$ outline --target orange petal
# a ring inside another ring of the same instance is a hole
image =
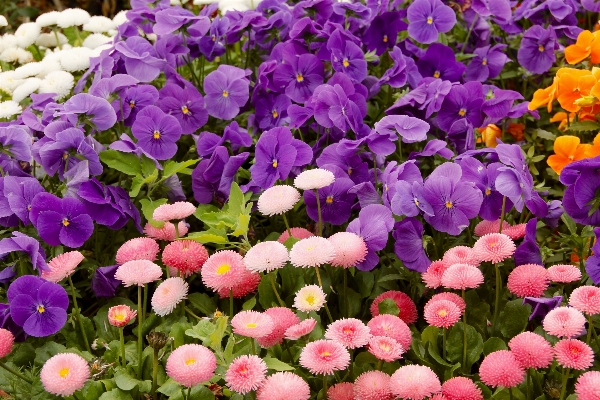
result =
[[[565,158],[561,156],[556,155],[552,155],[548,157],[547,164],[559,175],[562,170],[570,161],[568,158]]]
[[[573,161],[577,161],[585,158],[585,154],[592,146],[589,144],[580,144],[577,148],[574,155]]]
[[[554,143],[554,151],[556,154],[566,158],[574,157],[577,148],[580,143],[580,139],[578,137],[569,135],[565,135],[557,138]]]

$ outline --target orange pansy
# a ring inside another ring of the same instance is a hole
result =
[[[520,141],[524,140],[524,135],[525,125],[521,123],[509,123],[507,130],[507,131],[516,141]]]
[[[481,140],[486,146],[491,148],[495,148],[498,144],[496,139],[502,137],[502,130],[497,126],[493,124],[490,124],[485,127],[477,129],[481,134]]]
[[[566,60],[570,64],[577,64],[583,61],[591,55],[592,47],[592,43],[594,40],[594,34],[587,30],[583,30],[579,35],[575,44],[566,47],[564,52]]]
[[[584,144],[580,144],[580,140],[577,136],[564,135],[566,136],[561,136],[556,139],[554,145],[554,154],[549,157],[547,161],[548,164],[558,175],[565,166],[573,162],[585,158],[585,152],[590,145]]]
[[[595,137],[593,141],[593,144],[587,148],[585,154],[585,158],[593,158],[599,156],[600,156],[600,133],[598,133]]]
[[[579,105],[575,103],[585,97],[590,95],[591,90],[597,81],[590,71],[566,68],[562,68],[557,72],[558,82],[557,98],[562,108],[568,111],[573,112],[578,111],[583,104]]]
[[[552,112],[552,103],[556,98],[556,94],[558,86],[558,78],[555,76],[552,85],[544,89],[539,89],[534,93],[533,98],[529,104],[528,109],[532,111],[544,105],[547,105],[548,112]]]

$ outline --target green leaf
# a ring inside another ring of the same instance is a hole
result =
[[[393,299],[386,299],[382,301],[378,304],[379,315],[380,314],[390,314],[395,316],[399,315],[400,311],[400,310],[396,304]]]
[[[199,321],[195,326],[190,329],[186,330],[185,333],[188,336],[198,339],[202,341],[206,341],[215,330],[215,326],[209,319]]]
[[[144,177],[138,174],[132,179],[132,184],[130,189],[129,194],[132,197],[137,197],[144,183]]]
[[[117,170],[131,176],[140,175],[142,172],[140,161],[138,157],[131,153],[125,153],[114,150],[106,150],[99,153],[100,160],[106,164],[109,168]]]
[[[175,348],[179,347],[185,343],[184,335],[187,330],[191,325],[190,323],[186,322],[175,322],[171,327],[170,331],[169,336],[173,338],[173,344]]]
[[[103,394],[102,395],[98,400],[133,400],[132,395],[118,388],[116,388],[112,390]]]
[[[212,391],[211,391],[206,387],[202,385],[196,385],[196,386],[192,388],[190,395],[190,399],[199,400],[213,400],[216,398],[215,397]]]
[[[536,132],[538,137],[539,137],[546,140],[553,141],[556,139],[556,135],[548,131],[541,129],[537,129]]]
[[[291,249],[295,244],[301,240],[292,236],[293,237],[289,237],[284,243],[285,248],[286,247],[289,252]]]
[[[491,337],[484,343],[483,348],[483,352],[486,356],[495,351],[502,350],[507,350],[508,348],[503,340],[497,337]]]
[[[219,229],[214,229],[210,229],[202,232],[196,232],[188,235],[187,238],[198,242],[204,244],[212,243],[215,244],[224,244],[229,242],[226,231]]]
[[[64,353],[66,350],[65,346],[62,345],[55,342],[48,342],[43,345],[35,350],[36,356],[34,361],[36,366],[42,366],[50,358],[55,355],[59,353]]]
[[[214,332],[209,335],[210,343],[208,343],[209,347],[216,351],[220,350],[223,344],[221,343],[228,325],[228,321],[229,317],[227,316],[222,316],[217,319]]]
[[[504,307],[499,317],[498,324],[500,327],[500,331],[504,336],[505,338],[510,339],[523,331],[527,326],[531,309],[530,305],[523,305],[521,299],[509,301]]]
[[[276,297],[271,284],[269,278],[268,274],[265,274],[262,278],[259,284],[258,289],[258,298],[261,306],[265,309],[272,307],[277,305]]]
[[[447,360],[453,363],[459,362],[463,363],[463,333],[464,326],[463,322],[457,322],[451,329],[447,338]],[[472,326],[467,325],[466,331],[467,335],[467,358],[466,363],[468,367],[479,360],[483,350],[483,340],[481,334],[476,331]]]
[[[253,309],[256,304],[256,298],[254,295],[253,297],[246,301],[242,306],[242,310],[246,311],[251,310]]]
[[[123,369],[119,369],[115,376],[115,382],[118,388],[126,391],[130,391],[138,385],[139,381],[128,374]]]
[[[82,391],[83,397],[84,395],[85,400],[95,400],[99,398],[105,391],[104,385],[101,382],[97,381],[88,380]]]
[[[202,220],[202,215],[205,214],[209,213],[220,212],[220,210],[215,206],[211,204],[200,204],[197,208],[193,215],[200,220]]]
[[[181,392],[181,386],[177,383],[176,382],[169,378],[166,382],[157,389],[158,392],[164,394],[169,397]]]
[[[163,179],[167,178],[173,175],[182,171],[188,167],[192,166],[200,161],[200,159],[193,159],[180,162],[169,161],[165,164],[163,172]]]
[[[569,132],[570,131],[577,132],[583,132],[596,131],[600,130],[600,124],[596,122],[592,121],[579,121],[577,122],[571,122],[568,127]]]
[[[434,326],[427,326],[429,327],[425,328],[421,334],[421,340],[424,346],[426,342],[429,342],[433,343],[437,346],[439,334],[439,328],[438,328]]]
[[[291,371],[295,370],[295,368],[283,362],[278,359],[269,357],[267,357],[263,359],[268,369],[272,369],[278,371]]]
[[[572,235],[577,235],[577,229],[575,221],[568,215],[564,212],[561,216],[561,219],[565,224]]]
[[[202,313],[207,316],[211,316],[216,311],[217,307],[213,300],[205,293],[199,293],[195,292],[188,295],[188,299],[193,307],[200,311]]]
[[[152,219],[155,209],[162,205],[167,203],[167,199],[162,198],[157,200],[143,199],[139,200],[142,207],[142,212],[144,216],[151,225],[157,228],[161,228],[165,225],[163,221],[157,221]]]
[[[434,343],[429,342],[426,346],[427,346],[427,350],[429,355],[438,363],[446,367],[451,367],[454,366],[443,359],[439,352],[438,346],[433,344]]]

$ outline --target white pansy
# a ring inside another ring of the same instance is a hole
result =
[[[63,10],[57,18],[57,26],[64,28],[74,26],[78,26],[83,25],[90,21],[91,18],[89,13],[83,9],[77,8],[72,8],[70,9]]]
[[[8,101],[0,102],[0,118],[8,118],[21,113],[22,112],[22,108],[17,102],[10,100]]]
[[[113,38],[104,35],[100,33],[96,33],[89,35],[84,41],[82,45],[82,46],[90,49],[94,49],[103,45],[107,43],[112,42]]]
[[[14,101],[19,102],[26,98],[38,89],[41,83],[41,79],[35,78],[28,78],[20,85],[13,91],[13,97],[12,97]]]
[[[14,71],[16,75],[14,75],[16,79],[23,79],[35,76],[42,72],[43,66],[41,62],[32,62],[19,67]]]
[[[94,33],[103,33],[115,28],[115,23],[110,19],[106,17],[102,16],[92,16],[89,22],[83,25],[83,30],[88,31]]]
[[[58,35],[59,44],[63,45],[69,42],[67,38],[63,33],[57,32],[55,33],[43,33],[37,38],[36,43],[39,46],[47,48],[57,47],[57,42],[56,38]]]
[[[12,95],[13,90],[21,84],[22,80],[15,78],[15,71],[6,71],[0,73],[0,90]]]
[[[74,85],[74,79],[73,75],[68,72],[64,71],[53,71],[48,74],[42,81],[39,88],[38,93],[56,93],[57,95],[54,99],[61,99],[69,94]]]
[[[37,17],[36,22],[40,27],[45,27],[58,24],[57,23],[57,21],[59,14],[60,16],[60,12],[56,11],[50,11],[52,12],[44,13]]]
[[[113,21],[116,27],[120,26],[121,25],[126,22],[127,22],[127,17],[126,15],[127,11],[123,10],[124,11],[120,11],[118,14],[117,13],[113,19]]]
[[[17,40],[17,45],[23,48],[27,48],[36,41],[41,32],[40,26],[33,22],[24,23],[19,26],[15,32],[15,37]]]

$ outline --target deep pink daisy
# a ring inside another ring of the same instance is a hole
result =
[[[152,219],[158,221],[165,221],[182,220],[191,215],[196,211],[196,207],[192,203],[186,202],[176,202],[172,204],[165,204],[161,205],[154,210],[153,214]]]
[[[480,237],[486,234],[497,233],[500,231],[500,219],[492,221],[483,220],[477,224],[474,230],[474,235]],[[505,233],[505,230],[509,228],[510,224],[504,220],[501,227],[503,227],[502,232]]]
[[[282,244],[276,241],[266,241],[257,244],[248,250],[248,251],[244,257],[244,263],[247,269],[253,272],[270,272],[277,269],[283,268],[289,260],[289,254],[287,248]]]
[[[372,318],[367,324],[373,336],[384,336],[392,338],[402,345],[403,349],[410,349],[412,342],[412,334],[410,329],[404,321],[395,316],[387,314],[383,314]]]
[[[294,228],[290,228],[291,236],[297,239],[303,239],[315,236],[313,233],[304,228],[296,227],[292,227]],[[287,230],[285,230],[279,237],[277,241],[283,244],[288,238],[289,240],[289,235]]]
[[[394,339],[390,337],[384,336],[373,336],[370,340],[368,346],[368,351],[372,354],[377,358],[384,361],[388,362],[392,362],[398,359],[402,358],[402,354],[406,351],[400,343]]]
[[[204,264],[201,273],[203,283],[208,287],[216,291],[223,289],[231,289],[238,285],[244,276],[243,274],[246,269],[241,255],[234,251],[230,250],[223,250],[217,252],[210,256]]]
[[[514,242],[507,235],[499,233],[492,233],[481,236],[476,242],[473,247],[477,258],[481,261],[490,262],[496,264],[512,256],[516,249]]]
[[[169,222],[165,222],[162,228],[157,228],[148,223],[144,226],[144,232],[148,237],[159,240],[170,241],[174,241],[177,237],[175,228],[174,224]],[[188,230],[188,225],[183,221],[178,222],[178,229],[179,237],[183,237],[187,234]]]
[[[325,338],[331,340],[335,341],[341,344],[345,347],[351,349],[359,348],[365,346],[369,341],[371,337],[370,329],[361,321],[353,318],[343,319],[335,321],[329,325],[325,333]]]
[[[400,291],[388,291],[381,294],[374,299],[370,309],[372,315],[375,316],[379,315],[379,310],[378,306],[380,302],[386,299],[392,299],[400,310],[398,316],[401,319],[407,324],[410,324],[416,321],[418,316],[416,306],[412,299],[407,295]]]
[[[469,247],[465,246],[456,246],[446,251],[442,259],[445,264],[449,266],[455,264],[468,264],[476,266],[479,266],[480,262],[473,249]]]
[[[53,356],[45,362],[40,373],[40,378],[46,392],[63,397],[68,396],[83,388],[90,375],[90,371],[87,361],[77,354],[69,353],[62,353]]]
[[[594,354],[592,349],[588,344],[576,339],[562,339],[554,345],[554,352],[558,364],[564,368],[570,368],[578,370],[584,370],[592,366],[594,361]]]
[[[207,348],[198,344],[184,344],[175,349],[167,359],[166,370],[167,375],[176,382],[186,387],[191,387],[202,383],[212,378],[217,365],[215,355]]]
[[[297,324],[300,323],[300,320],[291,309],[284,307],[273,307],[266,310],[264,313],[272,318],[274,325],[272,332],[257,339],[260,346],[264,348],[268,348],[277,344],[281,344],[288,328]]]
[[[331,265],[335,267],[341,267],[348,268],[356,265],[364,260],[367,254],[367,247],[362,237],[359,236],[351,232],[338,232],[327,239],[334,245],[335,253],[335,258],[331,261]]]
[[[291,263],[296,267],[301,267],[305,268],[310,267],[317,267],[324,264],[330,264],[336,257],[334,245],[326,239],[318,236],[313,236],[305,239],[302,239],[294,244],[289,254]]]
[[[370,371],[363,373],[356,378],[354,385],[354,400],[393,400],[394,397],[390,389],[390,376],[383,372],[375,370],[376,371]]]
[[[424,315],[426,322],[433,326],[443,328],[449,328],[461,319],[461,313],[459,308],[455,303],[448,300],[430,300],[425,307]]]
[[[441,286],[441,279],[443,274],[449,265],[448,265],[441,260],[438,260],[431,263],[426,272],[421,275],[423,281],[428,288],[437,288]]]
[[[447,300],[452,302],[456,304],[459,308],[461,313],[465,312],[466,307],[466,303],[464,299],[460,296],[455,293],[449,292],[444,292],[435,294],[425,306],[426,309],[428,304],[436,300]]]
[[[137,285],[138,286],[143,286],[161,278],[162,274],[162,270],[160,266],[148,260],[132,260],[134,261],[129,261],[119,266],[115,274],[115,279],[122,281],[125,287]]]
[[[581,272],[579,268],[573,265],[555,265],[548,268],[548,275],[549,279],[553,282],[560,283],[568,283],[577,281],[581,279]]]
[[[486,356],[482,362],[479,369],[480,380],[486,385],[494,387],[501,386],[506,388],[510,388],[518,385],[524,381],[525,371],[520,365],[515,356],[511,351],[505,350],[501,350],[490,353]]]
[[[275,323],[269,315],[255,311],[250,310],[240,312],[231,319],[231,323],[234,333],[243,336],[253,338],[259,338],[267,335],[271,333],[275,327]]]
[[[546,332],[554,336],[568,338],[577,337],[583,333],[586,321],[585,316],[575,308],[562,306],[564,307],[559,307],[552,310],[547,314],[543,321],[543,327]]]
[[[532,368],[546,368],[552,363],[554,356],[551,344],[546,339],[540,335],[532,332],[522,332],[511,339],[507,344],[521,367],[525,369]]]
[[[121,265],[129,261],[138,260],[142,260],[155,261],[160,250],[158,243],[155,240],[148,238],[141,237],[132,239],[124,243],[118,250],[116,254],[116,260],[117,264]]]
[[[507,287],[509,291],[519,297],[541,297],[549,285],[548,272],[543,266],[535,264],[527,264],[518,266],[509,273]]]
[[[12,347],[14,343],[14,335],[8,330],[0,327],[0,359],[4,358],[12,351]]]
[[[282,214],[293,209],[294,205],[300,200],[300,193],[294,187],[287,185],[277,185],[265,190],[260,196],[257,203],[258,210],[264,215],[270,216]]]
[[[480,269],[472,265],[466,264],[453,264],[443,273],[441,282],[444,287],[452,289],[461,290],[475,288],[482,284],[484,280],[483,274]]]
[[[600,313],[600,288],[593,286],[582,286],[573,290],[570,296],[569,301],[569,305],[582,312],[589,315],[594,315]]]
[[[343,382],[334,385],[329,388],[327,392],[327,400],[355,400],[353,391],[354,389],[354,384],[347,382]]]
[[[189,288],[188,283],[184,281],[181,277],[171,277],[162,282],[157,288],[152,296],[151,303],[153,309],[156,314],[160,316],[165,316],[173,312],[176,306],[185,299],[187,298]]]
[[[73,251],[65,253],[59,255],[48,262],[49,270],[45,270],[41,271],[41,277],[46,280],[57,283],[71,275],[79,264],[84,258],[83,254],[78,251]]]
[[[396,396],[404,399],[419,400],[430,397],[441,390],[441,384],[437,375],[428,366],[416,365],[408,365],[400,367],[391,377],[390,386],[392,393]]]
[[[331,375],[336,371],[346,369],[350,362],[350,355],[347,349],[340,344],[329,340],[318,340],[313,342],[308,343],[302,350],[299,360],[300,365],[308,370],[313,374]]]
[[[258,273],[252,272],[246,269],[245,269],[240,272],[238,277],[239,279],[238,283],[232,288],[233,296],[235,298],[241,298],[247,295],[256,291],[261,280],[261,275]],[[223,287],[217,291],[221,299],[222,298],[230,298],[230,291],[228,287]]]
[[[448,380],[442,384],[442,394],[449,400],[483,400],[483,395],[481,390],[471,379],[464,377],[455,377]]]
[[[506,234],[508,236],[513,240],[517,240],[522,238],[525,237],[526,233],[526,225],[527,224],[523,223],[522,224],[518,224],[513,226],[510,226],[502,231],[502,233]]]
[[[201,244],[191,240],[179,240],[168,244],[164,249],[162,253],[162,260],[165,265],[175,268],[180,271],[182,276],[186,277],[201,270],[203,265],[209,257],[208,252],[205,247]]]
[[[245,394],[251,391],[258,389],[265,379],[267,367],[264,361],[256,355],[243,355],[234,359],[229,366],[225,375],[225,380],[229,389],[240,394]]]
[[[311,333],[315,327],[317,322],[314,318],[308,318],[288,328],[285,333],[285,338],[289,340],[297,340],[302,337]]]
[[[310,397],[310,389],[307,383],[302,378],[295,374],[288,372],[278,372],[268,377],[267,378],[257,392],[257,400],[308,400]]]
[[[579,377],[575,386],[575,392],[578,399],[583,400],[600,400],[600,371],[588,371],[583,374]]]

